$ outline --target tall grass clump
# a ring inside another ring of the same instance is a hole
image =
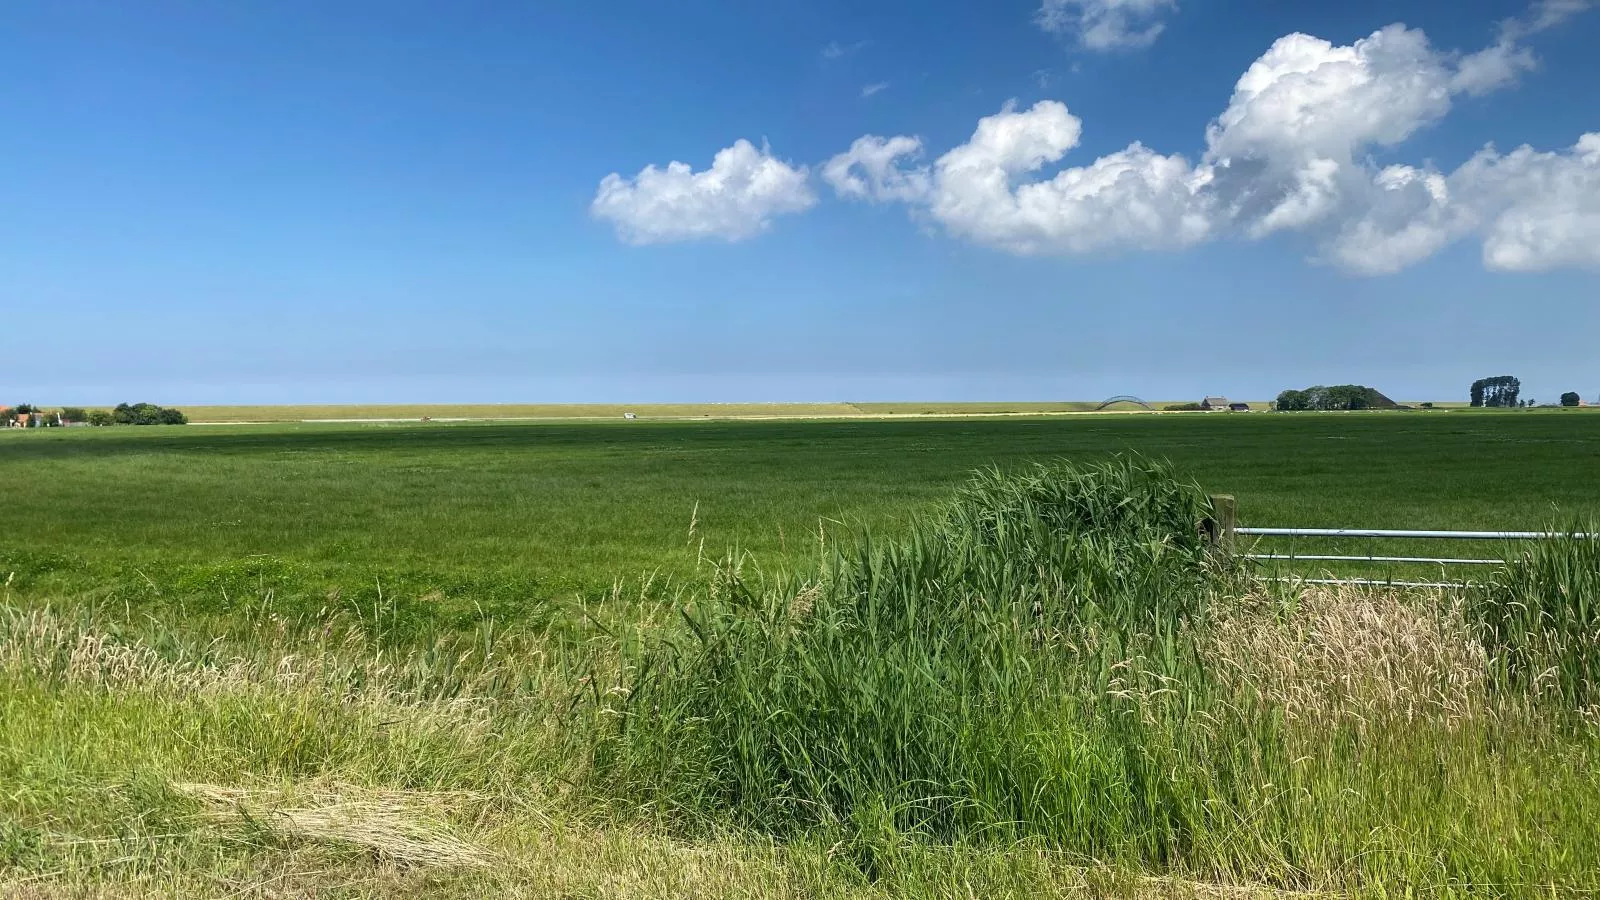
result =
[[[1201,614],[1221,575],[1199,528],[1209,509],[1201,492],[1161,464],[1126,458],[1092,465],[1052,464],[1016,473],[982,472],[940,509],[911,523],[901,538],[885,542],[866,535],[836,549],[816,579],[751,579],[730,568],[707,595],[682,610],[683,629],[640,655],[607,709],[616,725],[599,740],[594,767],[603,787],[681,821],[733,821],[779,835],[833,826],[871,844],[887,835],[914,834],[945,840],[1048,836],[1091,857],[1125,852],[1161,860],[1181,853],[1203,811],[1201,797],[1174,783],[1196,769],[1175,758],[1171,736],[1150,736],[1172,717],[1162,710],[1190,703],[1201,667],[1183,625]]]
[[[1551,530],[1573,536],[1530,543],[1505,566],[1472,591],[1470,608],[1483,633],[1484,643],[1494,657],[1494,672],[1505,686],[1579,709],[1600,706],[1600,535],[1600,523],[1588,522]]]

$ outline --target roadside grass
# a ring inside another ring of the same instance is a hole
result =
[[[602,794],[627,797],[688,829],[729,821],[779,837],[840,828],[864,873],[875,873],[902,840],[1011,844],[1037,839],[1075,859],[1230,883],[1348,892],[1586,890],[1600,887],[1600,840],[1591,829],[1566,826],[1600,814],[1596,733],[1562,693],[1546,704],[1509,681],[1489,689],[1489,660],[1504,649],[1454,604],[1412,609],[1393,597],[1305,594],[1280,607],[1250,595],[1230,563],[1216,560],[1199,535],[1205,497],[1157,465],[1127,461],[983,476],[898,540],[844,547],[816,580],[746,581],[735,571],[684,612],[684,630],[630,658],[631,677],[593,700],[602,729],[595,763]],[[1593,568],[1587,545],[1552,545],[1573,571]]]
[[[1129,460],[986,473],[894,529],[827,536],[817,563],[759,570],[737,556],[699,581],[620,590],[551,621],[401,627],[397,615],[280,608],[263,594],[199,622],[0,588],[0,891],[9,896],[746,896],[750,897],[1563,896],[1600,890],[1600,730],[1579,704],[1591,671],[1574,665],[1553,690],[1502,662],[1530,647],[1528,660],[1588,659],[1587,618],[1538,618],[1559,628],[1500,629],[1536,596],[1549,613],[1592,598],[1594,560],[1587,545],[1551,544],[1466,598],[1392,592],[1252,589],[1198,538],[1204,496],[1158,464]]]
[[[1097,855],[1053,838],[984,833],[943,841],[895,823],[895,809],[871,807],[842,822],[784,836],[614,799],[586,780],[588,725],[576,733],[564,713],[575,677],[520,650],[438,671],[458,648],[406,665],[349,637],[329,648],[314,632],[233,653],[213,644],[180,650],[171,637],[110,639],[87,620],[68,625],[53,613],[18,614],[4,637],[0,770],[11,789],[0,801],[0,889],[8,896],[379,896],[1114,897],[1345,896],[1397,892],[1431,896],[1563,896],[1595,887],[1596,739],[1562,731],[1487,693],[1470,651],[1442,646],[1418,652],[1415,642],[1462,636],[1460,619],[1436,616],[1430,599],[1355,593],[1309,595],[1290,611],[1275,597],[1243,604],[1205,644],[1244,698],[1252,685],[1285,714],[1279,726],[1261,722],[1174,760],[1157,727],[1141,727],[1142,742],[1105,759],[1107,783],[1123,791],[1207,785],[1216,816],[1206,858],[1193,847],[1158,864],[1107,846]],[[1159,754],[1144,788],[1117,775],[1130,749]],[[1064,777],[1112,746],[1065,742]],[[1409,622],[1397,636],[1363,629],[1330,637],[1329,622],[1368,622]],[[1413,685],[1455,685],[1455,692],[1416,706]],[[1322,662],[1285,670],[1285,649]],[[1336,660],[1367,659],[1355,680]],[[315,674],[297,668],[302,660],[322,660]],[[1229,768],[1250,778],[1212,781]],[[1258,768],[1236,768],[1241,752]]]
[[[1187,879],[1084,865],[1046,847],[899,844],[870,879],[841,847],[838,831],[782,842],[745,829],[710,830],[690,840],[655,822],[649,810],[574,801],[573,783],[583,777],[585,734],[573,735],[567,711],[577,679],[520,637],[440,635],[438,644],[402,658],[383,652],[345,623],[258,622],[263,639],[247,643],[201,641],[148,622],[133,629],[61,609],[10,609],[0,626],[0,782],[11,786],[0,798],[0,892],[9,897],[297,896],[754,897],[1153,897],[1282,896],[1277,890],[1227,891]]]

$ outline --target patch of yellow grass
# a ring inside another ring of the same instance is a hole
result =
[[[1472,634],[1458,602],[1435,596],[1409,596],[1393,590],[1309,587],[1289,605],[1259,596],[1223,605],[1211,635],[1210,654],[1221,672],[1246,694],[1282,708],[1289,719],[1317,722],[1382,719],[1460,721],[1487,710],[1487,654]]]
[[[213,823],[228,826],[246,825],[266,832],[285,843],[318,842],[367,850],[379,861],[410,867],[456,869],[484,869],[496,863],[496,854],[457,835],[448,820],[465,806],[482,803],[482,798],[466,792],[431,792],[364,789],[350,785],[314,784],[290,790],[197,784],[176,784],[173,789],[200,802],[206,818]]]

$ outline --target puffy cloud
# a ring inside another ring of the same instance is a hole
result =
[[[1450,71],[1442,57],[1433,51],[1422,32],[1394,25],[1344,47],[1302,33],[1282,37],[1239,78],[1228,106],[1207,132],[1208,156],[1227,157],[1282,154],[1348,156],[1354,148],[1371,144],[1394,145],[1411,136],[1417,129],[1442,117],[1450,109]]]
[[[1204,130],[1204,150],[1197,160],[1159,153],[1138,142],[1083,164],[1063,164],[1080,143],[1084,124],[1060,102],[1044,101],[1022,111],[1011,104],[980,120],[968,140],[925,165],[920,138],[864,136],[822,166],[821,177],[843,199],[906,203],[916,218],[959,238],[1021,254],[1077,254],[1179,248],[1222,237],[1249,240],[1292,234],[1312,247],[1312,258],[1358,274],[1383,275],[1417,263],[1457,240],[1481,239],[1485,267],[1523,272],[1562,266],[1600,266],[1600,134],[1586,134],[1571,148],[1554,152],[1484,149],[1452,173],[1411,165],[1376,165],[1373,152],[1397,146],[1447,115],[1456,99],[1509,85],[1537,62],[1522,41],[1590,7],[1594,0],[1540,0],[1524,16],[1502,23],[1494,44],[1467,55],[1436,50],[1422,32],[1395,24],[1345,46],[1300,33],[1280,38],[1240,76],[1225,108]],[[760,233],[779,215],[803,211],[815,203],[806,172],[742,141],[719,153],[710,170],[696,173],[683,163],[647,168],[630,180],[614,174],[603,180],[593,205],[594,216],[612,222],[623,241],[646,243],[710,237],[737,240]],[[1047,29],[1075,31],[1087,45],[1113,46],[1152,40],[1173,0],[1046,0],[1038,18]]]
[[[1487,268],[1504,271],[1535,271],[1563,267],[1600,267],[1600,133],[1584,134],[1573,148],[1557,152],[1539,152],[1526,145],[1504,155],[1488,147],[1448,175],[1406,166],[1385,168],[1373,182],[1374,192],[1359,214],[1349,219],[1327,247],[1334,262],[1362,274],[1387,274],[1420,260],[1454,241],[1475,235],[1483,239],[1482,259]]]
[[[1019,253],[1084,253],[1131,247],[1150,249],[1180,247],[1205,239],[1210,229],[1208,218],[1196,197],[1202,180],[1181,156],[1163,156],[1136,144],[1081,167],[1068,167],[1047,180],[1016,183],[1022,177],[1061,159],[1080,142],[1081,122],[1060,102],[1044,101],[1022,113],[1010,108],[980,121],[971,139],[937,160],[928,212],[951,233]]]
[[[1600,264],[1600,135],[1586,135],[1570,150],[1547,154],[1525,147],[1504,155],[1486,149],[1453,173],[1406,165],[1375,166],[1369,159],[1374,149],[1399,145],[1449,112],[1455,96],[1505,85],[1532,62],[1515,41],[1572,13],[1578,0],[1551,0],[1503,27],[1497,45],[1466,57],[1436,51],[1420,31],[1393,25],[1344,47],[1300,33],[1277,40],[1239,79],[1227,106],[1206,129],[1206,151],[1194,165],[1179,155],[1163,155],[1137,143],[1088,163],[1049,171],[1079,145],[1083,124],[1060,103],[1046,100],[1023,112],[1010,106],[980,121],[971,138],[927,167],[905,168],[923,150],[916,138],[865,138],[829,163],[824,176],[844,198],[905,201],[952,235],[1020,254],[1070,254],[1181,247],[1224,236],[1257,239],[1280,233],[1301,235],[1315,247],[1314,258],[1360,275],[1386,274],[1417,263],[1457,240],[1480,236],[1486,267],[1510,271]]]
[[[1464,198],[1470,217],[1482,223],[1484,264],[1489,268],[1510,271],[1534,271],[1567,266],[1600,267],[1600,133],[1583,134],[1575,146],[1563,152],[1539,152],[1526,145],[1502,156],[1490,148],[1479,153],[1451,175],[1452,189]]]
[[[899,168],[900,161],[921,158],[922,142],[915,137],[901,136],[887,139],[869,135],[855,140],[849,150],[830,159],[821,170],[822,177],[842,198],[878,201],[896,201],[912,203],[923,201],[930,189],[930,176],[926,167],[908,171]]]
[[[1524,16],[1501,22],[1499,39],[1495,44],[1461,59],[1453,84],[1455,90],[1479,96],[1515,82],[1522,72],[1533,70],[1537,65],[1537,58],[1531,50],[1520,45],[1520,41],[1561,24],[1591,7],[1594,0],[1538,0]]]
[[[1448,179],[1436,171],[1403,165],[1385,167],[1367,185],[1358,211],[1340,223],[1335,233],[1323,241],[1324,260],[1354,273],[1366,275],[1390,274],[1427,258],[1466,232],[1471,224],[1462,208],[1452,205]]]
[[[1208,128],[1205,164],[1215,169],[1212,190],[1221,213],[1252,237],[1311,228],[1340,215],[1351,200],[1367,192],[1372,176],[1360,159],[1373,147],[1396,145],[1450,111],[1453,71],[1445,57],[1432,49],[1422,32],[1392,25],[1346,47],[1300,33],[1281,38],[1239,78],[1228,106]]]
[[[806,168],[789,165],[743,139],[717,153],[710,169],[695,173],[688,164],[672,161],[664,169],[651,165],[630,179],[614,173],[603,178],[590,209],[594,217],[612,223],[620,240],[638,245],[712,238],[735,241],[752,237],[766,230],[776,216],[805,211],[816,203]]]
[[[1036,22],[1048,32],[1074,35],[1082,46],[1095,50],[1107,50],[1144,47],[1154,42],[1165,28],[1163,16],[1177,9],[1176,0],[1045,0],[1036,15]]]
[[[1519,75],[1536,67],[1537,60],[1532,51],[1507,38],[1483,50],[1463,57],[1452,80],[1452,89],[1476,96],[1481,96],[1515,82]]]

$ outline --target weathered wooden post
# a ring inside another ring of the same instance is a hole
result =
[[[1237,523],[1237,509],[1236,500],[1233,495],[1211,495],[1210,500],[1212,509],[1211,516],[1204,523],[1207,539],[1215,549],[1232,553],[1234,546]]]

